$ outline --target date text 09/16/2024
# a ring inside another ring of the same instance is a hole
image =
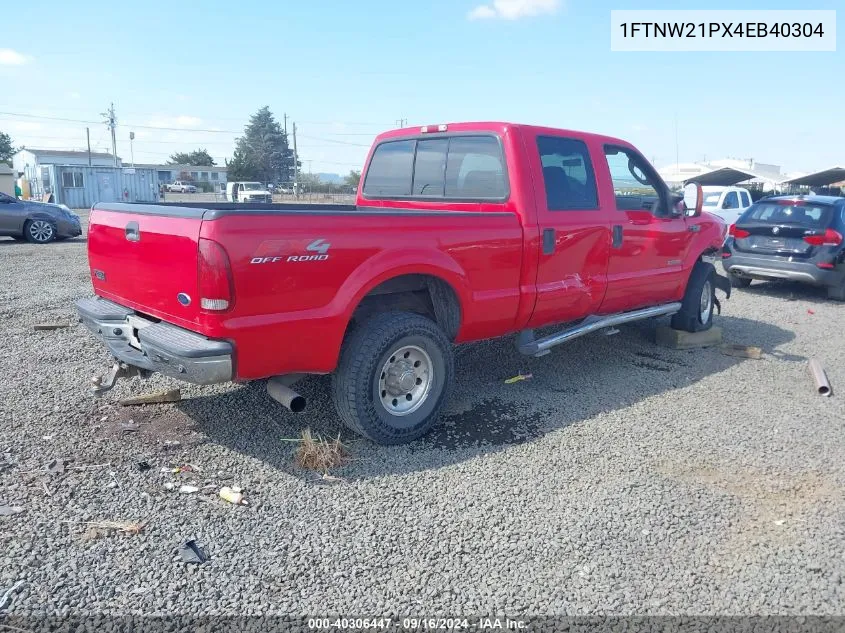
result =
[[[524,620],[513,620],[509,618],[490,617],[480,618],[431,618],[409,617],[398,619],[386,617],[358,618],[309,618],[307,628],[315,630],[410,630],[414,631],[427,630],[459,631],[464,630],[524,630],[528,625]]]

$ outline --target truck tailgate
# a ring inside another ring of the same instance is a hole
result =
[[[89,263],[95,294],[148,315],[196,330],[200,309],[197,293],[198,281],[198,243],[203,214],[195,209],[184,209],[185,213],[176,213],[177,208],[169,208],[167,214],[132,213],[132,204],[97,204],[91,212],[88,239]]]

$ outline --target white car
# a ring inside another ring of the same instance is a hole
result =
[[[752,204],[751,196],[748,190],[738,187],[714,186],[703,186],[703,210],[718,216],[722,218],[728,226],[736,223],[739,218]]]
[[[272,195],[260,182],[228,182],[226,186],[226,196],[228,201],[240,203],[272,203]]]
[[[196,193],[197,189],[194,185],[186,182],[180,181],[175,181],[175,182],[166,186],[166,191],[170,192],[187,193]]]

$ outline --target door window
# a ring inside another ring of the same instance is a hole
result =
[[[726,195],[725,200],[722,206],[725,209],[739,209],[739,197],[737,192],[731,191]]]
[[[665,210],[661,199],[661,195],[655,184],[659,182],[656,173],[640,155],[626,148],[611,146],[605,146],[605,154],[612,180],[617,210],[648,210],[657,215],[665,215]]]
[[[553,211],[576,210],[593,210],[598,208],[595,177],[587,146],[583,141],[561,137],[539,136],[537,141],[543,172],[543,177],[548,210]]]
[[[743,191],[739,194],[741,195],[742,203],[742,207],[745,208],[749,207],[751,203],[749,194],[745,191]]]

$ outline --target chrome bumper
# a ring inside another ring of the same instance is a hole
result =
[[[233,350],[232,345],[225,341],[209,339],[193,332],[162,322],[156,323],[140,319],[133,310],[101,298],[89,298],[76,301],[76,306],[81,322],[101,341],[106,345],[117,360],[132,366],[148,371],[156,372],[187,382],[204,385],[230,381],[233,376],[232,356]]]

